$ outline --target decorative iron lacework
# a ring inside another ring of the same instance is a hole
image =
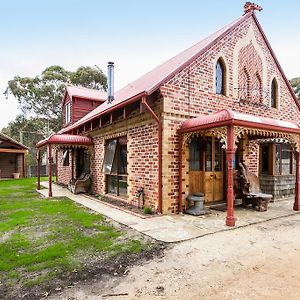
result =
[[[78,149],[84,149],[88,150],[91,156],[93,157],[94,155],[94,147],[90,145],[82,145],[66,144],[54,144],[54,149],[57,150],[61,150]]]
[[[234,126],[233,131],[234,129],[234,146],[235,148],[240,139],[246,136],[257,136],[269,139],[271,138],[276,139],[282,139],[290,143],[293,151],[299,152],[299,136],[296,134],[281,132],[271,131],[267,131],[263,129],[247,128],[238,126]],[[202,130],[195,132],[188,133],[184,134],[183,139],[183,144],[188,144],[194,137],[201,136],[214,136],[220,139],[220,141],[223,145],[222,148],[227,150],[227,127],[219,127],[214,129],[206,130]],[[260,138],[256,140],[261,140]]]
[[[215,81],[216,85],[216,93],[219,94],[224,94],[224,68],[222,62],[219,60],[218,59],[216,66],[216,77]]]

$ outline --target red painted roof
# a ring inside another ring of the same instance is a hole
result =
[[[66,84],[66,90],[70,96],[71,97],[76,97],[98,101],[102,101],[104,102],[106,100],[107,96],[106,92],[98,90],[75,86],[74,85]]]
[[[213,44],[223,37],[228,32],[237,26],[247,18],[251,17],[252,13],[249,13],[242,16],[228,25],[224,27],[208,37],[172,58],[128,85],[116,92],[114,101],[110,104],[106,102],[96,108],[74,124],[63,129],[59,132],[66,132],[79,126],[92,119],[118,107],[123,104],[125,105],[127,101],[142,95],[143,94],[150,94],[156,90],[161,85],[171,78],[177,73],[183,69],[197,57],[209,48]]]
[[[179,132],[191,132],[202,129],[209,128],[214,128],[220,126],[225,126],[230,124],[244,126],[253,128],[264,129],[269,129],[277,131],[283,130],[293,132],[300,133],[300,128],[299,124],[295,122],[275,119],[265,117],[261,117],[237,112],[227,109],[223,109],[211,115],[202,115],[198,117],[183,122]]]
[[[255,15],[253,12],[249,12],[213,34],[164,63],[123,88],[116,92],[114,101],[109,105],[106,101],[82,118],[73,124],[61,130],[61,133],[69,131],[80,126],[93,119],[123,106],[139,98],[143,95],[149,95],[183,69],[199,56],[206,51],[219,40],[223,38],[227,33],[231,31],[248,18],[253,17],[266,42],[267,45],[294,99],[300,111],[300,105],[295,94],[280,65]]]
[[[64,134],[54,134],[49,137],[41,141],[40,141],[36,144],[36,148],[40,148],[48,144],[62,144],[81,145],[93,145],[93,142],[91,138],[87,136],[76,135]]]

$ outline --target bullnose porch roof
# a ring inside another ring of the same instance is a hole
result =
[[[298,123],[291,121],[287,121],[265,117],[257,116],[238,112],[228,109],[224,109],[210,115],[200,115],[200,116],[183,122],[179,132],[185,133],[205,129],[212,128],[229,125],[243,126],[244,127],[287,132],[296,133],[300,134],[300,127]]]
[[[64,134],[54,134],[36,144],[36,148],[40,148],[48,144],[57,144],[76,145],[84,145],[88,146],[89,145],[93,145],[93,142],[91,138],[87,136],[78,135]]]

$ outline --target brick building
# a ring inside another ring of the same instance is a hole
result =
[[[249,169],[260,177],[262,189],[279,199],[296,193],[294,209],[299,209],[299,140],[300,128],[298,124],[300,114],[298,101],[259,23],[255,13],[260,7],[252,3],[246,3],[244,14],[239,18],[210,36],[174,57],[107,98],[101,94],[91,96],[95,91],[77,88],[80,92],[80,97],[71,94],[72,86],[67,86],[63,102],[65,121],[63,129],[48,139],[40,142],[37,147],[47,146],[51,155],[55,146],[58,166],[58,182],[67,184],[70,179],[85,171],[91,173],[93,192],[135,203],[137,191],[140,187],[144,188],[147,203],[160,213],[177,213],[186,209],[186,196],[195,192],[204,192],[206,202],[227,201],[228,207],[227,225],[234,226],[233,209],[233,170],[240,160],[245,162]],[[79,114],[75,111],[78,98],[91,108]]]
[[[25,153],[28,153],[29,148],[18,142],[6,135],[0,132],[0,178],[25,177]]]

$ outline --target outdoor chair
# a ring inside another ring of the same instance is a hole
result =
[[[75,194],[82,193],[86,193],[90,190],[91,184],[91,175],[89,174],[83,173],[76,179],[74,178],[70,180],[69,185],[68,183],[68,188],[71,192]]]
[[[258,211],[266,211],[269,203],[273,196],[269,194],[262,193],[260,189],[259,179],[256,175],[249,171],[247,167],[244,163],[240,162],[236,177],[237,182],[235,188],[235,194],[241,197],[243,206],[245,207],[251,204],[253,209],[255,209]]]

